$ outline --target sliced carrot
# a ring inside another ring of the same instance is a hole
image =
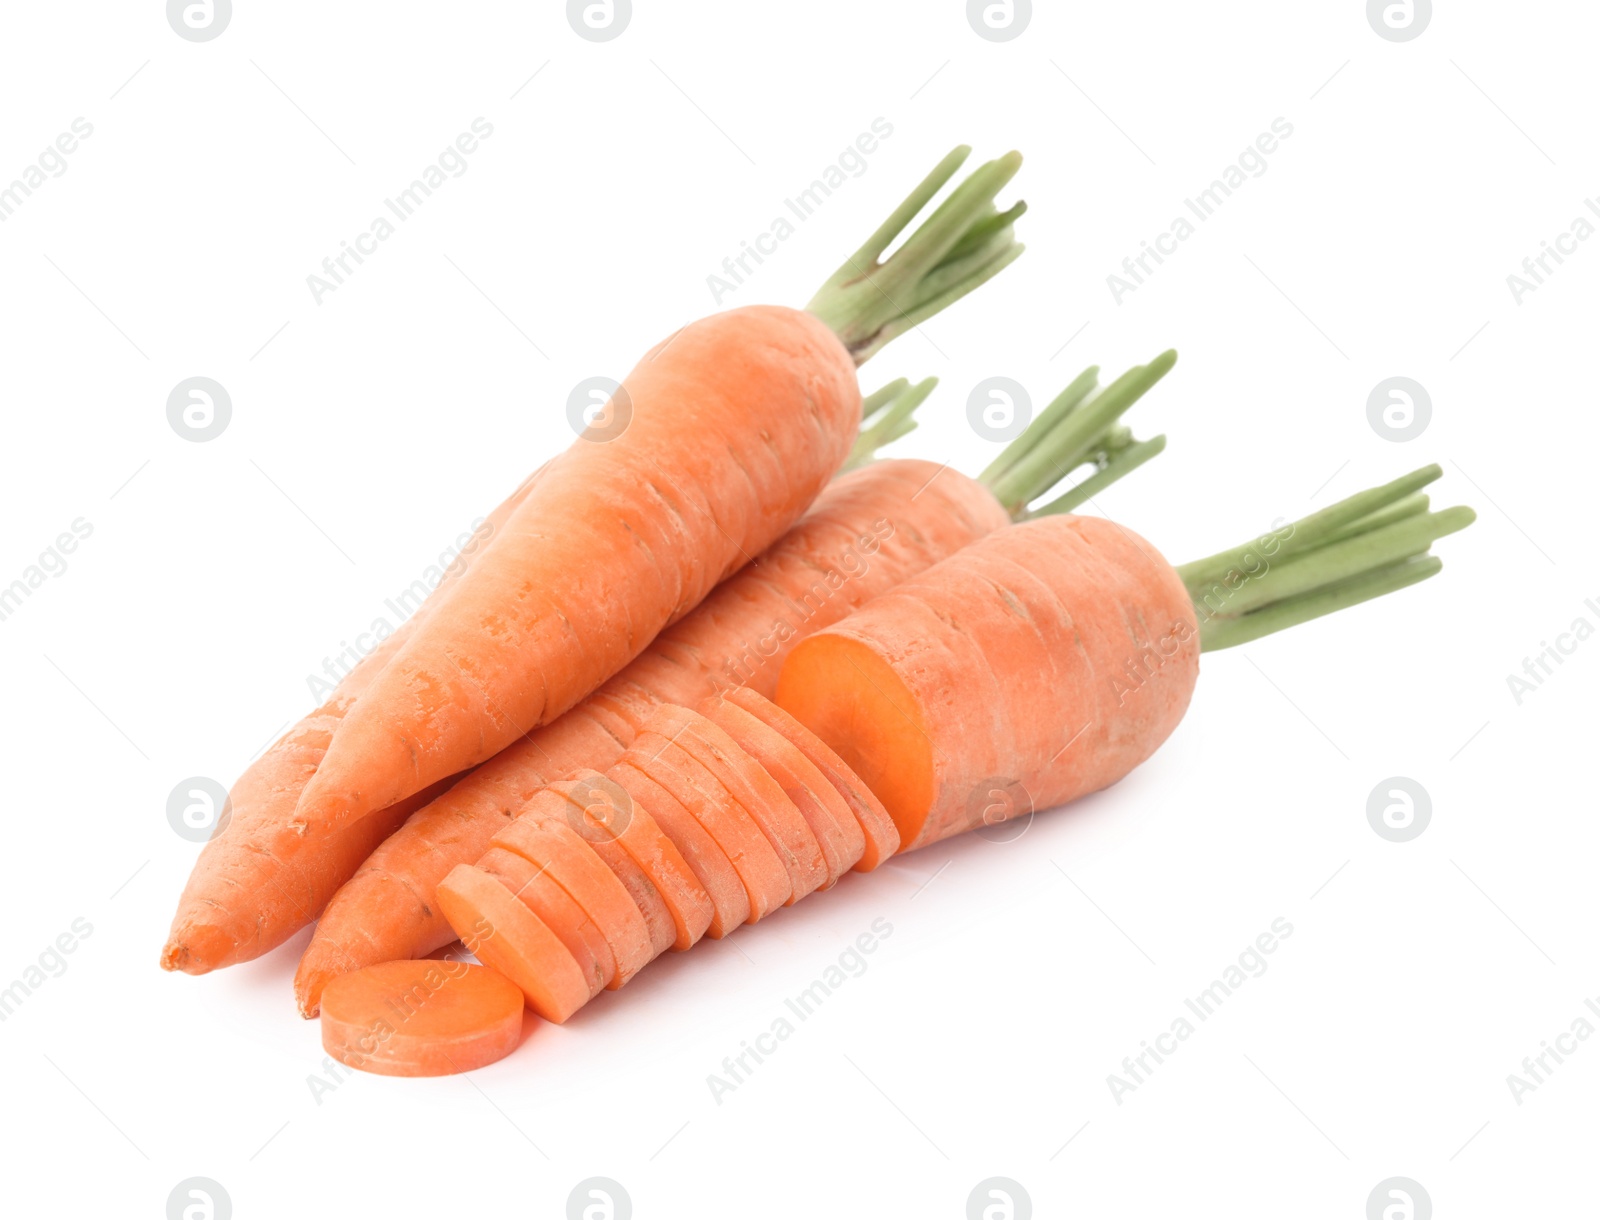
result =
[[[441,882],[437,892],[441,908],[469,951],[509,979],[521,990],[529,1006],[539,1015],[560,1024],[591,999],[588,985],[578,965],[559,937],[498,881],[471,865],[459,865]]]
[[[740,688],[728,690],[725,697],[790,741],[822,772],[850,808],[865,834],[865,849],[854,871],[871,871],[900,849],[900,834],[883,803],[830,746],[781,707],[753,691]]]
[[[499,1060],[516,1048],[522,1033],[524,997],[516,985],[492,969],[456,961],[414,960],[378,964],[341,977],[326,990],[321,1016],[322,1045],[335,1060],[367,1072],[404,1077],[438,1076],[474,1070]]]
[[[789,874],[791,893],[785,905],[793,904],[828,881],[830,872],[815,833],[781,786],[721,728],[698,712],[673,704],[662,704],[653,715],[648,727],[676,741],[712,773],[753,819],[768,840]]]
[[[615,959],[600,930],[546,869],[505,847],[493,846],[479,858],[476,866],[502,884],[560,938],[584,974],[592,999],[615,977]]]
[[[495,842],[546,868],[599,928],[615,959],[615,974],[606,984],[613,991],[624,984],[652,958],[650,933],[644,919],[625,886],[584,839],[577,835],[566,818],[571,804],[560,793],[545,788],[528,802],[514,823],[496,836]]]
[[[686,949],[704,935],[712,919],[713,905],[685,858],[652,814],[643,800],[616,777],[587,771],[576,778],[608,794],[606,799],[614,803],[619,812],[606,825],[650,882],[670,921],[669,948]]]
[[[788,740],[737,705],[717,696],[705,700],[698,709],[731,736],[782,788],[808,822],[824,854],[829,874],[824,888],[830,888],[859,861],[865,849],[864,832],[844,800],[812,762]]]
[[[673,946],[677,933],[672,914],[656,884],[621,840],[618,830],[625,830],[634,817],[631,798],[617,785],[598,772],[582,771],[571,780],[556,782],[549,787],[565,797],[571,806],[569,821],[576,833],[590,845],[623,884],[643,917],[649,932],[653,958]]]
[[[625,760],[612,767],[608,773],[638,801],[647,803],[661,828],[682,856],[710,905],[710,916],[703,933],[717,940],[749,919],[750,911],[749,898],[737,871],[720,845],[680,801],[654,780]]]
[[[787,902],[792,892],[789,873],[764,833],[738,802],[706,768],[678,744],[653,731],[645,731],[622,758],[667,789],[700,822],[726,854],[738,874],[749,900],[750,912],[746,922],[754,923]]]

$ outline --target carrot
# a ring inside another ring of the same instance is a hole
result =
[[[776,702],[832,746],[882,800],[899,829],[903,850],[913,850],[990,820],[1063,803],[1114,783],[1151,755],[1175,728],[1191,700],[1202,649],[1227,647],[1421,580],[1439,569],[1425,553],[1433,540],[1472,522],[1468,508],[1425,514],[1391,509],[1440,472],[1432,467],[1333,507],[1244,547],[1175,570],[1138,535],[1100,519],[1055,516],[998,530],[796,646],[783,665]],[[997,811],[994,793],[1008,797]]]
[[[693,613],[661,634],[639,658],[558,721],[516,742],[418,813],[380,847],[330,903],[296,972],[295,990],[302,1013],[314,1016],[321,988],[336,974],[381,960],[423,956],[450,942],[455,934],[430,897],[453,865],[475,861],[518,808],[543,786],[586,766],[606,770],[618,759],[660,702],[693,706],[710,696],[742,686],[771,695],[780,663],[796,642],[1010,520],[990,487],[1009,462],[981,481],[929,462],[887,459],[837,478],[786,537],[721,586]],[[1079,407],[1112,402],[1111,418],[1129,407],[1172,363],[1164,355],[1141,377],[1122,377],[1092,397],[1097,369],[1086,370],[1006,452],[1016,458],[1038,445],[1062,458],[1027,481],[1013,476],[1008,494],[1031,503],[1077,467],[1089,464],[1092,483],[1116,461],[1108,434],[1085,429]],[[658,817],[716,906],[708,934],[715,938],[748,919],[747,900],[725,856],[701,830],[667,824],[690,816],[663,793],[635,770],[617,779]],[[888,817],[830,773],[830,780],[874,837],[858,868],[872,867],[896,847],[882,835]],[[812,736],[809,744],[795,743],[825,775],[838,760]],[[1070,492],[1035,512],[1053,513],[1074,499]],[[874,395],[888,412],[901,400],[892,395]],[[924,382],[910,396],[932,388]]]
[[[622,430],[596,439],[584,436],[551,463],[545,476],[512,515],[493,549],[465,575],[446,604],[417,631],[336,729],[323,761],[302,793],[291,827],[309,834],[327,834],[492,756],[533,729],[553,721],[643,651],[661,630],[696,606],[714,586],[784,533],[846,460],[863,414],[854,368],[900,332],[972,290],[1018,254],[1008,219],[996,228],[992,200],[1021,165],[1015,153],[978,169],[885,263],[876,260],[958,166],[966,153],[958,149],[902,206],[804,311],[775,306],[744,307],[692,322],[653,348],[626,378],[609,408]]]
[[[482,962],[511,980],[523,993],[527,1006],[547,1019],[560,1023],[590,1000],[592,993],[581,969],[558,937],[502,884],[471,865],[459,865],[438,887],[438,900],[451,924],[460,930],[463,942]]]
[[[338,1062],[377,1074],[412,1077],[445,1075],[476,1069],[499,1060],[516,1048],[522,1034],[524,998],[516,986],[499,974],[483,967],[455,961],[401,961],[376,965],[340,978],[327,992],[320,1022],[323,1046]]]
[[[558,937],[581,971],[591,999],[614,980],[616,971],[615,958],[598,927],[562,886],[550,875],[549,870],[504,847],[495,846],[486,851],[475,864],[478,869],[501,884]]]
[[[274,948],[319,916],[329,900],[368,856],[416,810],[431,803],[449,784],[431,786],[306,851],[304,839],[286,828],[304,786],[316,770],[339,723],[409,637],[435,609],[466,568],[479,557],[543,473],[542,467],[489,515],[479,529],[480,543],[459,553],[414,616],[383,640],[344,677],[327,702],[297,723],[245,771],[229,792],[229,817],[202,849],[181,897],[161,959],[162,969],[198,974],[252,959]]]

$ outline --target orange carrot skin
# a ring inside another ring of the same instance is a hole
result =
[[[183,892],[161,960],[163,968],[197,974],[252,959],[278,946],[321,914],[331,897],[385,838],[443,790],[437,786],[375,815],[372,826],[352,827],[309,851],[303,837],[288,832],[287,826],[303,788],[315,772],[342,718],[465,572],[483,554],[512,513],[542,477],[546,468],[539,468],[485,518],[480,534],[487,540],[461,552],[412,618],[383,640],[344,677],[328,701],[294,726],[245,771],[230,793],[230,823],[204,846]]]
[[[717,314],[686,326],[647,354],[622,383],[632,420],[610,441],[580,440],[549,465],[542,480],[508,521],[496,544],[460,583],[442,612],[417,633],[340,727],[318,771],[303,793],[294,822],[309,834],[330,832],[448,775],[491,757],[531,730],[555,720],[644,650],[660,631],[698,605],[713,587],[783,534],[837,472],[859,429],[862,403],[852,358],[832,331],[812,314],[777,306],[753,306]]]
[[[329,904],[296,974],[295,987],[302,1013],[314,1016],[321,987],[336,974],[386,960],[424,956],[456,938],[431,896],[454,865],[475,862],[519,808],[544,786],[586,767],[604,771],[617,761],[659,702],[692,706],[724,689],[744,686],[771,695],[783,659],[799,639],[838,620],[908,578],[1007,523],[1008,518],[987,488],[953,470],[920,460],[884,460],[837,478],[782,540],[711,594],[694,612],[662,633],[640,657],[562,718],[515,743],[413,816],[378,848]]]
[[[1114,783],[1151,755],[1176,727],[1189,703],[1198,673],[1200,641],[1192,603],[1178,575],[1149,543],[1126,529],[1101,519],[1060,516],[1007,527],[914,577],[843,621],[797,644],[780,673],[776,701],[836,750],[882,799],[900,829],[904,851],[927,845],[990,820],[1061,804]],[[995,793],[1013,794],[999,808]]]

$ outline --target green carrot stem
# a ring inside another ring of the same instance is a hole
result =
[[[1328,539],[1329,543],[1343,540],[1412,516],[1428,512],[1430,501],[1427,493],[1416,493],[1361,518],[1340,530]]]
[[[979,476],[979,481],[992,488],[998,478],[1010,468],[1064,417],[1078,406],[1097,386],[1099,366],[1090,366],[1081,373],[1048,405],[1023,433],[1009,443]]]
[[[907,378],[901,377],[887,384],[863,399],[863,424],[870,422],[876,414],[905,392],[910,383]]]
[[[1426,551],[1434,540],[1467,527],[1476,517],[1472,509],[1460,506],[1434,513],[1413,516],[1341,541],[1327,544],[1286,561],[1276,557],[1257,575],[1250,575],[1241,583],[1218,583],[1195,600],[1200,613],[1236,618],[1273,602],[1280,601],[1384,567]]]
[[[1197,589],[1205,590],[1231,576],[1242,576],[1261,564],[1261,555],[1280,562],[1291,555],[1313,549],[1327,542],[1351,524],[1413,494],[1442,475],[1442,469],[1433,463],[1382,486],[1361,492],[1266,535],[1208,557],[1179,566],[1177,570],[1192,596]]]
[[[1109,460],[1093,474],[1056,499],[1024,515],[1026,519],[1072,511],[1163,451],[1166,445],[1166,435],[1159,435],[1148,440],[1125,445],[1109,456]]]
[[[880,262],[881,256],[962,165],[971,150],[963,146],[946,156],[861,247],[825,283],[806,308],[831,326],[859,365],[891,340],[985,282],[1021,253],[1009,226],[1021,212],[1015,207],[997,214],[993,201],[1021,166],[1021,154],[1012,152],[977,169],[951,193],[890,257]]]
[[[862,430],[843,466],[843,470],[854,469],[872,460],[877,450],[904,435],[915,425],[909,417],[926,399],[939,382],[936,378],[928,378],[908,388],[904,388],[888,402],[872,425]]]
[[[1164,376],[1177,361],[1176,351],[1165,352],[1147,365],[1135,366],[1077,409],[1066,414],[1050,433],[990,485],[1000,503],[1013,513],[1021,510],[1091,454],[1105,433],[1127,409]]]
[[[1212,651],[1233,647],[1398,590],[1431,577],[1442,569],[1441,559],[1431,555],[1418,555],[1276,603],[1238,618],[1214,618],[1200,623],[1201,650]]]

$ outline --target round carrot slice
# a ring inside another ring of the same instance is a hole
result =
[[[606,986],[615,991],[653,958],[649,929],[627,889],[589,844],[573,831],[566,815],[571,806],[562,794],[545,787],[525,804],[514,823],[497,834],[497,841],[547,869],[599,928],[616,961],[615,975]]]
[[[615,974],[615,960],[599,929],[546,870],[510,849],[491,842],[491,846],[476,863],[477,867],[500,882],[560,938],[583,972],[593,999]]]
[[[676,930],[671,912],[655,883],[620,838],[618,829],[625,830],[634,817],[631,798],[617,785],[596,771],[583,769],[573,773],[573,778],[551,784],[550,789],[562,794],[569,802],[568,821],[575,833],[592,847],[627,889],[645,921],[649,933],[653,958],[671,947],[676,939]]]
[[[724,730],[698,712],[677,705],[662,704],[652,718],[649,727],[672,738],[711,771],[763,831],[788,872],[792,891],[785,905],[791,905],[827,882],[830,872],[815,833],[779,783]]]
[[[681,950],[691,947],[706,931],[713,915],[713,903],[677,847],[656,820],[644,801],[617,778],[591,771],[579,773],[573,783],[573,793],[585,799],[586,821],[593,819],[596,804],[609,807],[610,816],[603,819],[603,829],[613,834],[648,880],[656,901],[660,903],[669,921],[668,947]]]
[[[820,770],[851,809],[865,835],[865,850],[854,871],[871,871],[899,850],[900,838],[898,830],[884,805],[837,754],[823,741],[782,708],[754,691],[742,687],[727,690],[726,698],[764,723],[794,744]]]
[[[829,873],[824,888],[830,887],[859,860],[865,849],[864,832],[839,794],[817,768],[795,745],[740,707],[716,696],[706,699],[698,709],[732,737],[777,782],[807,820],[823,852]]]
[[[498,881],[470,865],[456,865],[435,891],[443,914],[471,953],[514,983],[521,990],[529,1006],[543,1018],[561,1024],[590,999],[589,988],[578,965],[559,937]]]
[[[645,730],[624,757],[676,797],[715,839],[737,871],[749,900],[750,913],[746,922],[754,923],[787,902],[792,892],[790,875],[762,830],[715,776],[680,745],[654,731]]]
[[[322,1045],[334,1059],[349,1066],[377,1074],[412,1077],[445,1075],[473,1070],[495,1062],[516,1049],[522,1032],[524,997],[516,985],[493,970],[463,962],[407,959],[374,965],[335,978],[324,991],[321,1006]]]
[[[658,824],[686,862],[710,905],[710,918],[702,931],[714,939],[719,939],[732,929],[746,922],[750,913],[749,899],[738,873],[724,851],[700,822],[667,790],[624,759],[610,769],[609,774],[638,801],[646,802],[653,811]]]

